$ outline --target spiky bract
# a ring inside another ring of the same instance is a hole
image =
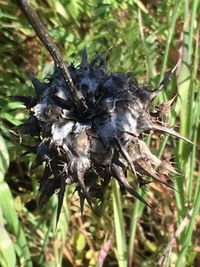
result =
[[[37,155],[32,169],[45,162],[45,169],[40,182],[40,198],[39,202],[41,206],[58,190],[58,216],[59,216],[66,186],[75,183],[80,199],[81,210],[83,207],[85,198],[92,207],[92,199],[97,198],[102,198],[112,176],[117,180],[123,192],[128,192],[148,205],[147,203],[127,181],[127,171],[132,171],[142,186],[150,181],[143,178],[148,175],[155,181],[163,183],[160,179],[160,175],[168,176],[168,172],[176,172],[168,161],[162,161],[153,154],[143,140],[143,136],[153,131],[165,132],[184,139],[175,131],[166,127],[165,122],[159,112],[151,113],[151,102],[168,81],[174,70],[170,72],[157,89],[151,90],[143,86],[139,86],[131,73],[107,73],[104,60],[101,56],[88,64],[86,51],[84,49],[81,64],[77,67],[72,65],[68,67],[80,105],[75,104],[69,90],[70,84],[65,81],[59,69],[55,68],[54,74],[50,77],[46,83],[41,83],[33,75],[32,80],[36,94],[32,97],[16,96],[15,98],[23,102],[30,111],[30,116],[27,122],[20,126],[25,133],[34,137],[35,145],[28,148]]]

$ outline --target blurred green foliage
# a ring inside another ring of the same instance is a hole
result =
[[[24,121],[28,114],[21,103],[16,102],[9,96],[16,95],[31,95],[33,91],[28,73],[33,70],[40,79],[44,79],[52,71],[53,63],[45,48],[40,43],[31,27],[13,1],[0,0],[0,168],[0,266],[5,267],[54,266],[128,266],[138,266],[142,267],[155,266],[200,266],[200,240],[200,219],[199,215],[200,197],[199,147],[200,89],[199,51],[200,5],[198,0],[184,1],[169,0],[165,1],[127,0],[122,1],[112,0],[95,1],[91,0],[34,0],[30,2],[37,11],[49,32],[60,48],[66,63],[73,62],[78,65],[82,49],[86,46],[90,59],[101,53],[107,53],[108,71],[112,72],[116,71],[133,72],[140,83],[149,84],[153,89],[167,70],[181,58],[181,64],[176,76],[158,100],[169,99],[176,94],[178,95],[174,108],[170,115],[170,122],[179,126],[180,132],[194,142],[194,146],[163,137],[159,140],[152,135],[152,147],[157,154],[164,158],[174,157],[174,162],[179,174],[173,177],[177,191],[173,192],[157,185],[148,186],[144,192],[155,209],[150,210],[137,201],[133,200],[129,195],[121,197],[118,188],[114,183],[105,197],[101,217],[96,217],[88,207],[81,218],[77,194],[73,194],[74,188],[68,188],[66,199],[58,226],[55,231],[56,200],[54,196],[43,211],[37,211],[38,180],[41,175],[41,168],[31,174],[29,170],[33,159],[32,155],[22,155],[26,151],[17,144],[18,137],[11,134],[10,130]],[[168,250],[165,249],[174,234],[175,238]],[[190,219],[187,221],[187,215],[190,210]]]

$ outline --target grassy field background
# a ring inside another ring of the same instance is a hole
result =
[[[30,267],[93,266],[146,267],[157,266],[196,267],[200,266],[200,172],[199,168],[200,156],[200,137],[199,133],[200,105],[200,73],[199,56],[200,4],[198,0],[137,1],[97,0],[36,0],[30,2],[39,14],[49,32],[60,48],[66,63],[79,63],[82,49],[86,46],[90,59],[101,53],[107,53],[108,72],[133,72],[139,83],[147,84],[154,89],[166,72],[180,60],[181,63],[169,85],[157,99],[157,104],[176,96],[169,118],[170,125],[176,128],[183,135],[193,141],[194,146],[167,136],[150,136],[147,141],[156,155],[173,161],[178,174],[172,176],[176,192],[156,184],[151,184],[142,189],[137,188],[154,208],[150,209],[128,195],[122,197],[114,180],[105,196],[101,217],[95,216],[87,206],[81,219],[78,196],[72,187],[67,189],[63,208],[58,226],[55,231],[56,198],[52,197],[47,206],[41,210],[37,209],[38,189],[38,180],[41,176],[42,168],[30,173],[30,166],[34,159],[32,155],[22,155],[25,151],[10,134],[10,130],[24,121],[29,114],[21,103],[12,101],[11,95],[33,95],[33,90],[28,74],[32,69],[42,81],[53,70],[52,59],[37,38],[31,27],[16,5],[11,1],[0,0],[0,168],[0,267]],[[130,181],[135,184],[134,178],[130,175]]]

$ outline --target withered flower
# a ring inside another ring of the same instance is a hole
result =
[[[76,68],[73,64],[68,67],[80,105],[75,105],[70,93],[70,89],[63,77],[60,69],[56,68],[53,75],[48,78],[48,82],[42,84],[33,74],[32,79],[36,94],[32,97],[18,96],[14,97],[25,104],[26,108],[30,110],[30,118],[21,127],[25,133],[31,135],[35,141],[35,145],[28,148],[37,155],[32,167],[33,169],[45,162],[45,167],[43,175],[40,181],[40,196],[39,203],[41,207],[58,190],[58,204],[57,219],[59,218],[66,186],[74,183],[79,194],[81,210],[83,209],[85,199],[92,208],[94,198],[102,199],[112,176],[118,181],[122,192],[128,192],[144,203],[149,205],[127,181],[127,172],[131,171],[141,186],[149,182],[143,177],[150,176],[152,180],[170,186],[159,177],[165,175],[166,179],[170,172],[176,172],[169,161],[163,161],[154,155],[144,141],[143,137],[151,132],[163,132],[190,142],[190,141],[166,125],[166,114],[162,114],[162,108],[156,113],[151,110],[152,101],[170,79],[175,69],[171,70],[155,90],[139,85],[131,73],[107,73],[104,58],[100,56],[88,63],[86,50],[84,50],[81,64]]]

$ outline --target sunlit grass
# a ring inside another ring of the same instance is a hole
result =
[[[107,51],[108,65],[109,71],[133,71],[140,82],[150,83],[152,88],[156,86],[168,70],[181,60],[180,66],[175,76],[157,101],[167,100],[176,95],[173,109],[170,115],[170,125],[176,126],[180,133],[193,141],[194,145],[187,144],[183,141],[173,140],[167,136],[161,136],[160,140],[149,140],[157,154],[161,157],[174,156],[173,161],[178,173],[172,177],[176,192],[156,185],[151,185],[139,190],[154,207],[152,210],[145,208],[143,204],[129,196],[120,196],[119,189],[114,180],[102,206],[102,215],[99,219],[87,208],[83,217],[81,216],[76,196],[70,187],[67,193],[60,220],[56,229],[55,217],[57,204],[54,198],[48,204],[45,210],[39,211],[35,200],[37,189],[37,181],[41,176],[40,169],[30,176],[29,168],[33,159],[33,156],[20,156],[26,151],[18,147],[8,130],[21,123],[27,115],[19,104],[10,100],[7,96],[20,94],[31,95],[32,93],[27,73],[30,69],[25,60],[28,56],[26,41],[35,34],[23,16],[19,16],[16,6],[11,1],[0,1],[1,29],[0,70],[0,178],[0,263],[3,267],[60,266],[96,266],[99,252],[108,236],[112,236],[112,244],[109,248],[105,259],[105,266],[157,266],[172,267],[197,266],[199,246],[198,239],[200,196],[199,141],[200,95],[199,68],[199,17],[200,5],[198,0],[190,1],[160,1],[154,5],[150,1],[145,5],[140,1],[72,1],[68,5],[65,0],[47,1],[36,0],[33,4],[61,49],[67,62],[74,60],[77,65],[82,48],[87,47],[90,59],[98,53]],[[39,65],[32,65],[33,70],[42,78],[47,74],[50,60],[43,47],[37,57],[34,53],[29,59],[30,63],[34,56]],[[178,234],[172,245],[170,241],[177,229]],[[164,254],[165,248],[171,244],[168,253]],[[191,210],[191,217],[187,221],[187,214]],[[164,256],[163,263],[158,262]],[[33,42],[39,46],[37,39]]]

